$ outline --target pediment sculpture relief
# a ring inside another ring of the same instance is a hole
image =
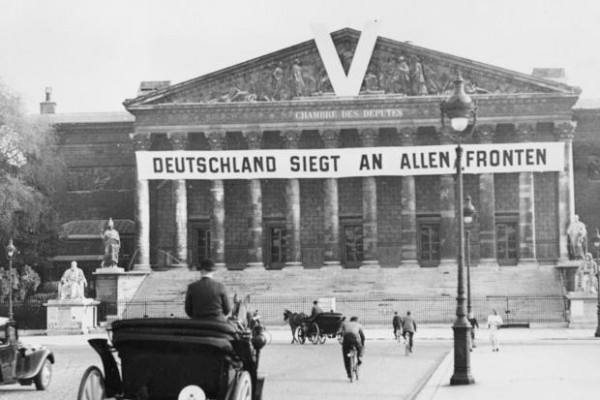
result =
[[[314,49],[257,64],[239,72],[233,71],[221,80],[218,76],[211,80],[175,94],[168,100],[177,103],[196,102],[219,103],[293,100],[316,96],[330,96],[334,95],[326,70],[315,47]],[[449,95],[453,87],[452,83],[455,76],[455,66],[440,59],[393,49],[376,46],[362,84],[360,95],[379,94],[390,94],[408,96]],[[474,71],[462,70],[466,92],[472,94],[498,93],[543,92],[544,88],[521,82],[517,83],[494,74],[487,74],[483,71]],[[351,65],[357,40],[349,39],[335,43],[342,66],[347,75]]]

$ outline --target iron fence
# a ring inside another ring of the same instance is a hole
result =
[[[395,310],[402,316],[409,310],[418,323],[433,324],[452,324],[456,314],[456,299],[450,296],[416,297],[361,295],[351,296],[335,297],[335,311],[348,316],[356,315],[364,324],[379,325],[390,325]],[[480,322],[484,322],[493,308],[503,317],[506,326],[528,326],[532,324],[566,323],[565,300],[563,296],[507,296],[490,295],[472,297],[471,302],[474,315]],[[106,310],[115,310],[117,318],[168,317],[179,318],[186,317],[183,301],[156,301],[137,301],[107,304],[100,304],[99,317],[111,315]],[[251,309],[258,310],[264,323],[271,326],[284,325],[283,314],[284,310],[309,314],[315,297],[297,296],[257,296],[252,298]]]
[[[28,300],[24,301],[13,301],[13,310],[14,318],[18,325],[19,329],[24,329],[28,330],[35,329],[46,329],[47,323],[47,307],[44,306],[45,301],[35,300]],[[0,301],[0,316],[8,316],[9,312],[8,300]]]
[[[366,325],[390,325],[395,310],[402,316],[409,310],[419,324],[453,324],[456,312],[456,298],[449,296],[431,296],[407,297],[395,295],[343,295],[335,298],[335,311],[348,316],[356,315]],[[488,295],[490,296],[474,296],[471,301],[474,315],[483,324],[491,310],[495,309],[503,317],[505,325],[520,326],[538,325],[567,322],[568,304],[565,296],[510,296]],[[153,301],[103,302],[98,306],[98,323],[114,318],[123,319],[149,317],[161,317],[186,318],[183,301]],[[284,310],[309,314],[315,297],[291,296],[256,296],[252,298],[251,309],[258,310],[264,323],[271,326],[284,325],[283,316]],[[21,329],[46,329],[47,310],[42,300],[13,302],[13,314]],[[0,302],[0,315],[4,316],[8,315],[8,301]]]

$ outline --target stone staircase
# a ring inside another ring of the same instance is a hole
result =
[[[457,276],[456,268],[420,268],[344,269],[340,270],[322,269],[299,269],[271,271],[218,271],[214,278],[224,283],[232,294],[251,295],[253,308],[259,309],[264,322],[268,324],[281,324],[283,310],[288,309],[297,312],[309,312],[314,298],[335,298],[336,311],[349,315],[357,315],[365,323],[388,324],[395,310],[402,314],[410,309],[420,322],[452,324],[456,309]],[[497,268],[471,267],[471,289],[473,309],[479,320],[483,322],[491,308],[496,308],[509,323],[561,323],[565,321],[561,282],[557,270],[549,265],[533,268],[505,267]],[[154,272],[146,278],[127,307],[124,317],[159,316],[184,317],[183,302],[187,285],[200,277],[199,272],[182,269],[173,269],[165,271]]]

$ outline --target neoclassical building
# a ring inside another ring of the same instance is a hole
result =
[[[466,90],[477,103],[477,122],[473,134],[463,140],[465,191],[478,211],[471,232],[471,260],[481,266],[557,265],[568,259],[566,230],[575,211],[572,145],[575,129],[572,114],[580,89],[552,80],[507,70],[378,36],[371,47],[359,43],[362,33],[350,28],[331,33],[336,58],[327,53],[328,42],[322,37],[172,86],[167,82],[143,82],[137,97],[123,101],[127,114],[51,115],[62,136],[61,146],[69,164],[69,192],[65,194],[65,222],[112,219],[126,221],[131,238],[127,256],[132,258],[131,269],[141,271],[189,266],[209,257],[227,269],[344,268],[431,268],[456,264],[458,235],[455,187],[455,142],[442,122],[439,104],[451,94],[457,73],[461,73]]]

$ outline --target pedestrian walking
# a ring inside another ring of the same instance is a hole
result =
[[[477,318],[475,317],[473,312],[469,312],[468,316],[468,320],[471,326],[471,330],[470,337],[471,335],[470,349],[472,352],[472,349],[476,347],[475,340],[476,334],[476,330],[479,329]]]
[[[492,314],[489,315],[487,321],[487,326],[490,331],[490,338],[492,346],[492,352],[499,352],[499,343],[498,332],[499,328],[503,323],[502,317],[500,317],[495,309],[492,309]]]

